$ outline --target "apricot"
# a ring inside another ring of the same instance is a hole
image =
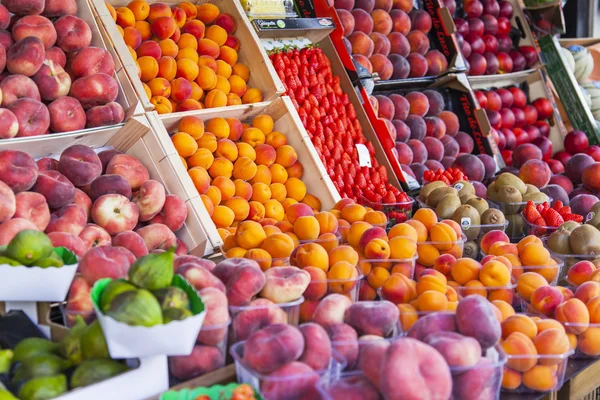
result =
[[[390,258],[396,260],[403,260],[412,258],[417,255],[417,245],[414,241],[409,238],[405,237],[398,237],[391,238],[389,242],[390,252]]]
[[[501,312],[502,317],[502,321],[504,321],[508,318],[513,315],[515,315],[515,311],[511,304],[503,300],[494,300],[490,302],[499,309],[498,310]]]
[[[235,218],[234,212],[228,207],[219,205],[214,208],[213,214],[211,218],[215,224],[219,228],[225,228],[231,226]],[[244,249],[244,255],[246,250]]]
[[[274,258],[285,258],[290,256],[294,248],[294,244],[293,239],[289,236],[283,233],[275,233],[268,236],[262,244],[261,248],[265,250]]]
[[[513,370],[505,366],[504,367],[502,382],[502,388],[509,390],[514,390],[520,387],[522,383],[522,377],[521,373]]]
[[[416,287],[416,283],[409,278],[401,274],[392,274],[384,283],[381,289],[381,294],[383,298],[395,304],[409,303],[417,298]]]
[[[580,334],[587,330],[590,322],[590,314],[585,304],[580,300],[576,298],[572,298],[557,306],[555,312],[555,319],[564,325],[567,333]]]
[[[594,327],[590,327],[582,333],[577,336],[576,341],[578,351],[588,356],[596,357],[600,355],[600,329],[595,325]],[[572,338],[572,333],[568,335]]]
[[[549,356],[547,355],[563,355],[569,352],[570,348],[569,340],[564,330],[556,329],[547,329],[536,336],[533,341],[539,355]],[[539,359],[539,364],[544,365],[556,365],[563,361],[562,357],[544,357]]]
[[[329,284],[329,289],[335,293],[346,294],[355,287],[357,283],[356,280],[357,274],[355,266],[346,261],[339,261],[331,266],[327,272],[327,276],[330,281]]]
[[[489,261],[482,266],[480,271],[479,278],[484,285],[490,287],[500,287],[508,285],[510,282],[510,271],[504,263],[497,261],[493,260]]]
[[[260,102],[264,101],[263,100],[263,95],[261,91],[259,89],[255,88],[248,88],[245,92],[242,97],[242,100],[243,104],[250,104]]]
[[[219,8],[213,4],[209,3],[204,3],[206,4],[196,5],[197,11],[197,18],[201,21],[207,24],[213,23],[214,21],[220,13]]]
[[[235,195],[235,185],[232,180],[227,177],[223,176],[218,176],[212,180],[212,185],[218,188],[221,194],[221,201],[226,201]]]
[[[543,266],[548,265],[550,258],[550,252],[542,245],[544,244],[534,243],[530,243],[525,245],[519,255],[522,264],[528,266]]]
[[[548,282],[540,275],[534,272],[526,272],[519,276],[516,289],[519,296],[527,302],[531,302],[531,297],[533,293],[537,288],[548,285]]]
[[[480,263],[472,259],[468,258],[460,258],[452,265],[451,270],[451,275],[454,281],[458,282],[459,284],[464,285],[468,282],[472,280],[478,279],[482,267]]]
[[[521,372],[528,371],[536,365],[537,361],[537,350],[532,340],[524,334],[520,332],[513,332],[501,343],[502,347],[507,355],[518,356],[515,358],[510,358],[507,362],[507,366],[514,370]]]
[[[359,258],[358,254],[352,247],[345,245],[341,245],[330,250],[328,256],[329,254],[329,265],[330,267],[334,264],[340,261],[345,261],[350,263],[354,266],[358,264]]]
[[[556,366],[536,365],[529,370],[523,373],[523,384],[529,389],[541,392],[551,391],[553,389],[558,385],[558,380]]]
[[[429,231],[432,226],[436,224],[438,220],[434,210],[427,208],[422,208],[417,210],[413,216],[412,220],[418,221],[422,223],[428,231]]]
[[[419,237],[416,229],[412,226],[407,223],[400,223],[393,226],[388,233],[388,238],[391,239],[397,236],[402,236],[407,237],[411,239],[415,242],[419,242]]]
[[[417,243],[417,249],[418,257],[417,262],[427,267],[433,266],[436,260],[440,255],[439,251],[433,244],[425,243]]]
[[[515,314],[510,316],[503,321],[501,325],[502,327],[502,335],[503,339],[505,339],[514,332],[521,332],[529,338],[533,340],[538,333],[538,329],[536,324],[529,316],[522,314]]]
[[[144,82],[148,82],[157,77],[159,69],[158,61],[154,58],[149,56],[144,56],[137,59],[137,63],[139,64],[141,70],[141,74],[140,79]]]

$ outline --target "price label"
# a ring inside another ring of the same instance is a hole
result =
[[[594,218],[595,214],[595,212],[589,212],[586,216],[585,224],[586,223],[590,221]]]
[[[461,219],[461,228],[465,231],[469,229],[470,229],[471,223],[471,219],[468,217],[464,217],[462,218]]]
[[[372,167],[370,154],[367,148],[364,144],[356,144],[356,148],[358,153],[359,161],[359,166],[362,167]]]
[[[454,186],[454,188],[458,191],[460,191],[464,186],[464,184],[462,183],[456,183]]]

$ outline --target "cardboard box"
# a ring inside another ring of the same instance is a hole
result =
[[[177,127],[182,118],[186,116],[196,116],[205,121],[218,117],[231,118],[239,118],[242,122],[249,122],[256,116],[262,114],[270,115],[275,123],[273,128],[287,136],[288,142],[296,151],[298,155],[298,159],[304,167],[304,174],[303,181],[306,185],[308,193],[312,194],[319,198],[322,204],[322,209],[327,210],[331,209],[340,198],[301,122],[297,113],[289,97],[285,96],[270,102],[257,103],[250,105],[235,106],[220,110],[208,110],[159,115],[155,113],[148,113],[151,122],[160,135],[170,142],[169,134],[177,132]],[[206,252],[211,248],[217,251],[222,242],[216,227],[210,218],[202,218],[202,224],[207,234],[210,245]],[[170,161],[174,163],[181,169],[186,178],[190,179],[179,158],[174,158]],[[200,195],[192,185],[195,195]]]
[[[239,62],[248,66],[250,70],[249,86],[260,89],[263,94],[263,101],[270,101],[280,96],[285,90],[279,78],[275,72],[250,23],[241,6],[237,0],[216,0],[212,1],[202,0],[191,0],[192,4],[201,4],[210,2],[218,7],[222,13],[228,13],[232,15],[237,25],[234,35],[240,40],[241,46],[239,53]],[[105,5],[105,0],[89,0],[96,12],[98,21],[106,30],[112,45],[116,51],[127,72],[127,76],[134,88],[138,98],[146,111],[151,111],[155,108],[147,97],[137,73],[137,67],[118,30],[114,21]],[[109,0],[108,3],[115,7],[127,6],[130,0]],[[146,0],[150,4],[160,2],[172,5],[180,4],[180,0]]]

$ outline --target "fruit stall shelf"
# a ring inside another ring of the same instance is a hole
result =
[[[596,121],[600,115],[598,109],[593,105],[598,87],[594,81],[600,78],[593,66],[600,65],[598,58],[598,39],[590,38],[550,40],[548,36],[539,40],[541,55],[549,75],[555,87],[555,95],[562,100],[558,104],[558,110],[569,130],[578,129],[587,133],[590,144],[600,144],[600,130],[597,125]],[[565,54],[559,54],[569,47],[574,45],[582,46],[587,51],[591,50],[587,56],[578,57],[578,62],[573,61],[573,66],[569,66],[566,61]],[[578,82],[579,73],[585,74],[591,63],[591,73],[586,82]],[[590,95],[592,106],[591,108],[584,96]],[[594,97],[589,91],[594,90]]]
[[[553,111],[551,116],[548,120],[550,128],[548,137],[552,143],[552,147],[554,152],[564,149],[564,139],[567,133],[565,126],[556,106],[557,102],[551,91],[548,88],[548,77],[543,68],[526,73],[520,73],[516,76],[507,76],[510,74],[496,76],[494,83],[470,80],[472,86],[474,90],[486,90],[516,86],[525,92],[528,104],[539,98],[543,98],[548,99],[553,106]]]
[[[454,34],[455,28],[451,13],[441,0],[421,0],[413,3],[414,9],[427,11],[432,20],[432,27],[427,36],[430,40],[430,50],[439,50],[447,60],[448,68],[436,75],[429,75],[428,78],[434,78],[442,76],[448,73],[464,72],[467,68]],[[314,5],[317,16],[333,18],[336,28],[330,36],[337,52],[352,81],[356,83],[357,79],[371,77],[367,70],[358,63],[350,53],[344,43],[344,29],[338,11],[326,0],[315,0]],[[389,81],[408,87],[421,78],[393,79]]]
[[[216,117],[231,118],[237,118],[243,122],[249,121],[254,117],[261,114],[266,114],[271,116],[275,122],[274,129],[285,134],[289,144],[298,152],[298,160],[304,167],[304,180],[308,192],[321,199],[323,210],[330,210],[340,198],[320,159],[295,110],[288,96],[283,96],[271,102],[266,102],[229,107],[223,110],[214,110],[192,111],[181,113],[160,115],[154,112],[146,114],[160,137],[170,142],[169,133],[176,132],[180,120],[187,116],[194,116],[206,121]],[[209,238],[211,249],[207,248],[207,254],[217,251],[222,242],[215,225],[207,213],[205,218],[201,218],[202,225]],[[169,160],[176,164],[177,169],[181,168],[179,176],[184,175],[189,178],[185,169],[178,157]],[[191,188],[198,197],[198,193],[192,184]]]
[[[504,162],[491,132],[491,128],[485,111],[480,108],[465,74],[450,74],[434,80],[424,79],[410,88],[399,88],[394,82],[376,82],[373,86],[371,95],[383,95],[388,96],[395,93],[403,96],[412,91],[421,92],[426,89],[435,90],[443,96],[445,103],[445,110],[452,111],[459,118],[459,130],[468,134],[474,139],[475,147],[472,154],[487,154],[494,158],[499,168],[504,167]],[[384,127],[387,132],[387,127],[376,114],[372,104],[368,99],[363,103],[372,124],[382,127],[377,130],[380,141],[384,144],[384,149],[392,149],[394,145],[389,134],[382,134]],[[392,154],[393,159],[398,162]]]
[[[263,96],[263,101],[269,101],[279,97],[285,90],[271,64],[239,2],[235,0],[218,0],[214,1],[192,0],[192,4],[198,4],[210,3],[216,5],[222,13],[229,13],[233,18],[237,26],[235,33],[241,44],[238,61],[247,65],[250,71],[249,86],[260,89]],[[99,22],[108,33],[111,43],[126,69],[128,79],[133,87],[141,104],[146,111],[153,111],[155,107],[148,98],[138,75],[137,67],[106,6],[104,0],[90,0]],[[106,2],[115,7],[127,6],[129,0],[110,0]],[[181,3],[176,0],[161,1],[171,6]],[[160,2],[157,0],[148,0],[150,4]]]
[[[66,148],[73,145],[84,145],[95,149],[112,147],[136,158],[148,169],[150,178],[158,181],[164,185],[167,193],[177,195],[186,203],[188,210],[188,216],[183,226],[176,234],[188,247],[192,255],[203,256],[207,248],[207,237],[202,227],[201,221],[208,216],[202,202],[189,177],[180,162],[179,157],[168,137],[164,138],[152,128],[150,123],[144,115],[131,118],[126,124],[82,133],[73,133],[66,135],[59,135],[41,136],[19,140],[11,141],[10,149],[26,152],[36,159],[49,156],[56,157]]]
[[[513,44],[513,50],[523,46],[529,46],[536,50],[538,47],[522,8],[519,0],[505,0],[512,5],[513,12],[510,21],[512,26],[509,36]],[[512,77],[518,78],[522,73],[531,72],[540,66],[539,56],[536,51],[537,60],[526,69],[516,72],[500,74],[482,75],[469,75],[469,79],[472,83],[481,81],[492,84],[498,79],[508,79]],[[462,11],[464,2],[456,0],[457,10]],[[461,13],[461,18],[463,14],[466,21],[468,18],[465,14]],[[459,13],[455,12],[454,18],[457,18]],[[458,28],[457,33],[461,30]]]

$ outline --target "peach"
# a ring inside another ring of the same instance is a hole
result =
[[[79,51],[70,62],[70,72],[77,78],[99,73],[105,74],[112,76],[115,70],[115,63],[110,53],[106,50],[101,48],[90,46]]]
[[[10,110],[6,109],[0,109],[0,138],[5,139],[9,139],[14,137],[18,134],[19,126],[17,118]]]
[[[547,286],[548,282],[540,275],[534,272],[526,272],[519,276],[516,289],[517,292],[521,298],[528,302],[531,302],[531,298],[534,291],[543,286]]]
[[[97,225],[93,224],[87,224],[84,228],[79,234],[79,238],[82,240],[85,246],[86,250],[94,247],[111,244],[111,236],[102,228]]]
[[[41,99],[40,93],[38,87],[32,79],[23,75],[11,75],[3,79],[0,84],[0,88],[2,91],[2,107],[8,107],[16,101],[22,98],[29,98],[40,101]]]
[[[265,398],[276,400],[283,400],[289,397],[289,393],[293,393],[299,396],[308,395],[314,391],[314,388],[319,379],[319,375],[309,366],[301,362],[294,361],[287,364],[273,372],[261,382],[260,391]]]
[[[301,332],[295,327],[284,324],[270,325],[252,334],[247,340],[244,346],[244,362],[251,368],[261,373],[270,373],[288,363],[296,360],[302,355],[304,347],[304,338]]]
[[[392,303],[386,300],[377,302],[359,302],[351,305],[345,312],[344,321],[355,329],[359,335],[374,335],[384,337],[388,337],[393,334],[399,318],[399,309]]]
[[[496,344],[501,337],[502,331],[501,326],[496,317],[493,306],[483,296],[468,296],[459,302],[456,312],[456,322],[458,331],[464,335],[471,336],[478,340],[482,348],[486,349]]]
[[[131,199],[132,195],[132,192],[128,182],[122,176],[114,174],[107,174],[97,177],[92,183],[89,188],[89,195],[91,200],[94,201],[104,194],[119,194]]]
[[[327,333],[321,326],[315,323],[306,323],[299,326],[299,329],[303,336],[304,340],[304,349],[302,354],[299,359],[300,362],[304,362],[316,371],[323,370],[328,366],[331,359],[331,353],[332,347],[331,342]]]
[[[14,218],[3,222],[0,226],[0,245],[7,246],[10,242],[16,235],[18,233],[23,230],[39,230],[31,221],[21,218]]]
[[[50,130],[53,132],[70,132],[80,130],[86,128],[86,114],[78,100],[72,97],[67,96],[63,96],[58,98],[48,105],[48,110],[50,118]],[[50,95],[46,95],[46,97],[53,97]],[[51,81],[54,85],[57,82]]]
[[[134,200],[139,210],[139,220],[143,222],[151,219],[161,211],[165,202],[165,191],[164,187],[160,182],[153,180],[148,180],[141,186],[138,194]]]
[[[58,247],[62,246],[73,252],[77,257],[83,257],[88,249],[81,238],[76,235],[70,233],[60,232],[53,232],[47,235],[51,242],[54,247]]]
[[[106,194],[99,197],[93,204],[91,212],[92,219],[96,224],[105,229],[110,235],[115,235],[124,231],[133,230],[138,223],[139,215],[139,210],[136,203],[132,202],[126,197],[119,194]]]
[[[36,182],[32,188],[33,191],[42,194],[46,199],[50,208],[57,209],[73,202],[75,195],[75,189],[72,183],[63,175],[57,171],[41,171]]]
[[[489,254],[490,248],[494,243],[501,242],[509,243],[511,241],[508,237],[503,231],[499,230],[493,230],[488,232],[482,237],[481,242],[481,249],[485,254]]]
[[[57,46],[67,53],[72,53],[87,48],[90,44],[92,36],[90,28],[84,20],[72,15],[65,15],[56,20],[54,24],[57,34]]]
[[[15,195],[9,186],[4,183],[5,182],[0,181],[0,223],[4,222],[11,219],[16,213],[18,206],[17,200]],[[17,218],[20,216],[16,216]]]
[[[266,299],[257,299],[250,302],[249,307],[235,315],[233,319],[233,338],[234,342],[247,339],[251,334],[268,325],[279,324],[285,324],[287,321],[287,315],[279,306]]]
[[[117,279],[126,278],[129,268],[135,261],[135,256],[126,248],[107,245],[92,248],[84,255],[79,264],[80,272],[87,282],[92,285],[98,280],[103,278],[107,278]]]
[[[576,298],[572,298],[557,306],[555,312],[555,319],[565,325],[566,323],[565,329],[567,333],[580,334],[587,330],[590,319],[590,313],[584,303],[580,300]]]
[[[567,278],[570,283],[578,286],[582,284],[588,280],[590,275],[596,270],[596,266],[589,261],[579,261],[571,266],[567,274]]]
[[[93,182],[102,172],[102,164],[99,157],[90,147],[83,145],[73,145],[63,151],[59,160],[59,170],[76,186],[84,186]]]
[[[424,342],[436,349],[444,358],[450,367],[471,367],[476,365],[481,359],[481,348],[479,342],[472,338],[464,336],[454,332],[440,331],[427,336]]]
[[[434,398],[449,398],[452,391],[452,380],[448,366],[441,355],[430,346],[413,339],[408,338],[393,342],[386,351],[382,366],[384,373],[381,377],[381,393],[388,399],[407,399],[427,397]],[[414,369],[401,368],[400,365],[415,365]],[[396,384],[401,381],[406,383],[400,386]],[[418,366],[419,365],[427,365],[426,369]],[[414,371],[420,371],[416,375]]]
[[[206,288],[214,288],[224,294],[226,290],[224,284],[215,276],[210,271],[207,264],[198,260],[190,260],[186,262],[184,261],[175,268],[175,272],[182,275],[197,290],[202,290]],[[226,321],[222,316],[218,321],[208,321],[211,325],[217,323],[225,323]],[[227,304],[226,299],[223,299],[223,306]],[[227,315],[227,310],[224,311]]]
[[[195,345],[190,355],[169,357],[169,370],[176,379],[187,380],[199,375],[205,374],[223,367],[225,364],[225,359],[222,351],[218,347],[201,345]]]
[[[93,107],[87,110],[85,113],[87,121],[86,128],[90,128],[120,124],[125,119],[125,113],[123,107],[119,103],[111,102],[105,105]]]
[[[109,75],[101,73],[97,73],[80,78],[71,84],[71,96],[79,100],[84,109],[88,109],[92,107],[104,105],[114,101],[117,97],[119,90],[117,82]]]
[[[531,304],[534,309],[544,315],[549,316],[553,315],[558,307],[563,302],[564,298],[563,294],[556,287],[548,286],[541,286],[534,291],[531,296]],[[583,303],[576,299],[572,299],[581,303],[589,319],[589,315]],[[570,305],[567,309],[570,310]]]
[[[3,160],[0,164],[0,180],[10,187],[15,193],[28,190],[33,186],[37,179],[38,173],[38,168],[33,158],[26,153],[14,150],[2,150],[0,153],[0,160]]]
[[[256,262],[249,260],[244,260],[237,264],[223,262],[217,265],[214,271],[215,276],[222,280],[226,286],[228,301],[230,306],[245,305],[249,303],[253,297],[261,291],[265,284],[266,280],[265,276]]]
[[[165,225],[158,223],[151,223],[153,224],[137,229],[135,232],[139,234],[144,241],[149,252],[151,252],[157,249],[166,250],[176,245],[177,239],[173,232]]]
[[[35,0],[24,2],[20,0],[6,0],[2,2],[4,11],[6,13],[6,9],[12,13],[18,15],[32,15],[41,14],[43,11],[45,6],[45,2],[41,0]]]
[[[27,98],[22,98],[12,103],[8,108],[16,117],[19,124],[19,130],[17,136],[21,137],[38,136],[46,133],[50,125],[50,115],[47,107],[39,101]]]
[[[266,282],[261,292],[261,297],[266,298],[276,303],[286,303],[300,298],[310,283],[310,274],[295,267],[280,267],[269,269],[265,272]]]
[[[134,254],[136,258],[143,257],[149,253],[145,243],[141,236],[137,233],[132,231],[125,231],[118,234],[112,238],[111,244],[116,247],[118,246],[126,248]]]
[[[350,325],[343,323],[338,323],[327,328],[332,344],[333,349],[341,355],[346,361],[349,368],[353,368],[357,360],[359,348],[358,343],[358,337],[357,333]]]
[[[151,225],[157,223],[166,225],[171,231],[176,232],[182,227],[187,217],[188,211],[186,204],[181,198],[175,195],[168,194],[165,198],[164,206],[160,212],[150,220]]]
[[[9,72],[13,74],[21,74],[27,76],[33,76],[40,68],[45,58],[44,44],[39,38],[31,36],[20,40],[13,44],[6,52],[6,66]]]
[[[353,303],[344,295],[334,293],[327,296],[328,297],[324,297],[315,310],[313,317],[314,322],[315,322],[327,329],[328,328],[344,321],[344,315],[346,311]]]
[[[51,21],[45,17],[38,15],[27,15],[17,20],[12,28],[13,41],[17,42],[22,39],[29,37],[37,37],[42,41],[46,49],[51,48],[57,40],[57,33]]]
[[[139,160],[132,156],[124,154],[118,154],[112,158],[107,166],[106,171],[107,174],[115,174],[123,176],[128,182],[133,191],[139,189],[143,183],[149,179],[149,175],[148,171]]]

